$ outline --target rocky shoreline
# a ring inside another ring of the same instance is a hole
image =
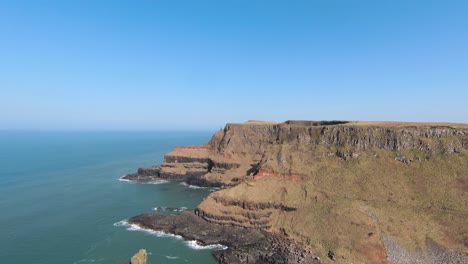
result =
[[[280,233],[270,233],[260,230],[250,229],[212,224],[199,217],[193,212],[183,212],[177,215],[166,215],[156,213],[144,214],[133,217],[127,221],[131,224],[135,224],[143,228],[150,229],[181,236],[186,240],[194,240],[203,245],[209,245],[218,244],[227,246],[227,249],[214,251],[213,256],[217,259],[219,263],[294,263],[312,263],[310,264],[322,263],[312,253],[311,249],[307,249]]]
[[[146,182],[159,181],[161,180],[160,175],[160,167],[147,167],[143,168],[139,168],[136,173],[127,174],[121,178],[122,180],[135,181]]]
[[[196,173],[189,175],[165,175],[161,173],[161,167],[155,167],[143,167],[139,168],[137,172],[135,173],[128,174],[122,177],[121,180],[133,181],[146,182],[158,182],[166,180],[177,181],[182,181],[190,185],[198,186],[203,187],[222,187],[222,184],[218,182],[213,182],[200,178],[204,174]]]

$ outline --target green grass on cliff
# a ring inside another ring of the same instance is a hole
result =
[[[269,217],[274,229],[284,228],[289,235],[314,247],[324,257],[330,249],[338,254],[350,258],[355,258],[357,262],[372,259],[377,261],[385,256],[381,239],[381,232],[386,233],[397,239],[400,244],[410,249],[424,248],[426,239],[430,238],[442,245],[466,252],[468,243],[468,157],[465,152],[449,155],[435,154],[431,155],[415,150],[400,152],[377,150],[360,151],[358,157],[343,159],[330,154],[338,150],[347,153],[352,153],[354,149],[338,149],[334,147],[281,145],[271,148],[271,157],[277,157],[265,163],[265,167],[282,173],[279,178],[267,177],[241,184],[233,188],[221,191],[221,195],[234,199],[258,202],[279,201],[287,206],[296,207],[297,211],[288,212],[277,210]],[[288,174],[301,174],[304,180],[297,182],[288,180]],[[408,165],[394,159],[403,156],[414,161]]]

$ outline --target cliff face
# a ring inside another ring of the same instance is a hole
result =
[[[442,256],[453,254],[453,259],[460,257],[464,262],[468,248],[468,232],[466,220],[468,216],[468,125],[458,124],[392,123],[387,122],[305,121],[288,121],[284,123],[253,122],[226,125],[225,129],[216,133],[207,145],[195,147],[176,148],[173,152],[167,154],[160,168],[151,168],[148,173],[160,178],[182,180],[193,184],[226,187],[220,191],[213,193],[200,204],[194,213],[210,223],[264,230],[273,233],[283,233],[302,244],[311,246],[323,259],[332,254],[338,263],[383,263],[387,262],[404,263],[437,263],[444,260]],[[429,245],[444,249],[437,253]],[[144,168],[138,175],[147,173]]]
[[[227,124],[223,132],[218,132],[212,139],[209,144],[212,149],[216,149],[220,153],[257,153],[272,145],[289,144],[316,145],[342,147],[350,147],[356,150],[364,150],[373,148],[394,151],[417,149],[429,153],[441,152],[447,154],[460,151],[468,146],[468,130],[464,128],[457,128],[446,126],[423,126],[419,125],[395,126],[389,124],[385,126],[371,125],[365,125],[361,123],[346,123],[338,125],[305,125],[301,122],[289,121],[285,123],[267,125],[259,123],[249,124]]]

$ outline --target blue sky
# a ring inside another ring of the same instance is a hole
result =
[[[251,119],[277,120],[300,119],[323,120],[328,119],[468,122],[468,1],[335,1],[241,1],[120,1],[6,1],[0,0],[0,129],[131,130],[216,130],[227,122],[241,122]]]

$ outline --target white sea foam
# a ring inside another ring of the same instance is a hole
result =
[[[126,227],[126,230],[131,231],[137,231],[144,232],[148,234],[154,235],[158,237],[170,237],[178,239],[184,239],[181,236],[167,233],[161,231],[157,231],[141,227],[135,224],[131,224],[126,220],[122,220],[120,221],[113,224],[113,225],[117,227],[122,227],[120,226]],[[229,247],[219,244],[201,245],[198,241],[194,240],[189,240],[191,241],[185,241],[185,244],[192,249],[196,250],[221,249],[226,249]],[[179,257],[175,257],[171,258],[171,256],[166,256],[167,258],[172,259],[178,258]]]
[[[162,180],[146,181],[137,181],[126,179],[123,178],[127,175],[125,175],[118,179],[119,181],[128,182],[137,182],[143,184],[162,184],[170,182],[168,180],[164,180],[160,179]]]
[[[156,184],[154,185],[167,183],[170,181],[166,180],[156,180],[154,181],[149,181],[146,182],[144,181],[140,183],[144,184]]]
[[[209,187],[205,187],[193,185],[188,184],[184,182],[180,183],[180,184],[187,187],[191,189],[204,189]]]
[[[180,257],[175,256],[171,256],[167,255],[165,257],[168,259],[174,260],[172,259],[177,259]]]
[[[186,245],[195,250],[199,250],[214,249],[223,249],[223,250],[228,248],[229,247],[219,244],[214,244],[206,245],[202,245],[195,240],[190,240],[192,241],[186,241]]]
[[[122,220],[113,224],[113,226],[117,226],[115,227],[122,226],[127,226],[129,225],[126,219],[124,220]]]
[[[180,212],[184,211],[188,209],[187,207],[177,207],[179,208],[173,207],[154,207],[153,210],[156,211],[165,211]]]
[[[126,220],[122,220],[120,221],[113,224],[113,225],[118,227],[121,226],[126,227],[126,230],[131,231],[137,231],[144,232],[148,234],[154,235],[158,237],[172,237],[178,239],[182,239],[182,237],[178,235],[171,234],[160,231],[157,231],[141,227],[135,224],[131,224]]]
[[[133,182],[131,180],[125,179],[123,178],[127,175],[125,175],[123,176],[118,179],[119,181],[128,182]]]

